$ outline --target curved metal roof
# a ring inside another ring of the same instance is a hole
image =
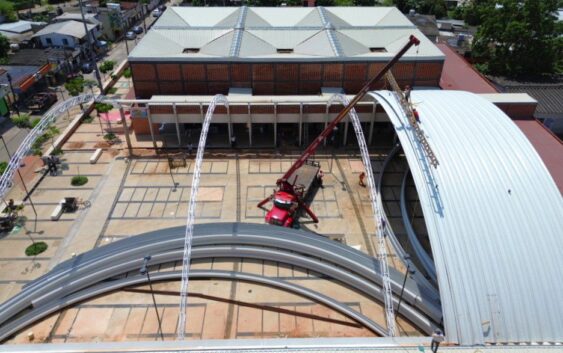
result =
[[[533,147],[522,132],[500,109],[479,96],[464,91],[413,91],[410,97],[420,115],[421,126],[440,163],[436,169],[430,166],[422,155],[422,148],[414,138],[414,133],[394,94],[385,90],[370,93],[385,109],[394,125],[408,160],[420,198],[428,230],[439,282],[447,340],[464,344],[477,344],[487,342],[528,342],[563,341],[563,309],[561,271],[563,267],[563,200],[549,172]]]

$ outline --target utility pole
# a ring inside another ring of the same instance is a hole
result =
[[[18,109],[17,105],[17,101],[15,93],[13,89],[12,80],[10,73],[7,73],[7,77],[12,95],[13,99],[12,105],[17,114],[20,115],[19,109]]]
[[[90,61],[94,69],[96,78],[97,79],[100,91],[100,95],[104,94],[103,93],[103,86],[97,64],[94,55],[93,40],[88,29],[85,17],[82,0],[79,0],[80,12],[81,12],[82,20],[87,38],[88,38],[88,41],[90,53]]]
[[[35,216],[34,227],[34,232],[38,231],[37,230],[37,220],[38,216],[33,202],[32,201],[31,196],[28,190],[22,175],[20,171],[18,165],[17,171],[20,178],[25,191],[27,199],[29,200],[33,210]],[[2,135],[0,135],[0,139],[1,139],[8,155],[10,161],[12,158],[7,145]],[[34,243],[35,243],[34,239],[28,234],[33,244]],[[22,201],[25,201],[25,197],[24,200]]]

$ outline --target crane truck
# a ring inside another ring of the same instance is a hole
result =
[[[301,156],[294,163],[281,178],[277,180],[275,189],[273,194],[260,202],[257,207],[261,208],[268,202],[273,201],[273,206],[267,213],[264,220],[269,224],[287,227],[291,227],[295,226],[298,215],[301,210],[305,211],[315,223],[318,223],[318,218],[304,201],[314,187],[318,185],[322,180],[321,172],[319,163],[308,159],[314,154],[319,145],[333,132],[338,123],[342,121],[354,107],[367,93],[372,85],[383,77],[393,66],[413,45],[417,46],[421,43],[415,36],[411,35],[407,44],[386,64],[376,76],[366,83],[350,102],[326,127],[321,133],[305,150]]]

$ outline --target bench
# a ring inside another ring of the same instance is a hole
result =
[[[65,201],[63,198],[57,205],[51,214],[51,216],[50,217],[52,221],[58,221],[58,220],[61,216],[64,210],[63,204],[64,206]]]
[[[98,148],[89,159],[90,163],[91,164],[95,164],[100,157],[103,151],[101,148]]]

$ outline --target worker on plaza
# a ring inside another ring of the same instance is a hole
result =
[[[15,203],[13,199],[10,199],[7,206],[8,213],[11,213],[15,211],[16,209]]]
[[[444,341],[445,338],[444,335],[440,329],[437,329],[432,333],[431,349],[433,353],[437,353],[440,343]]]
[[[359,175],[359,185],[363,187],[366,187],[365,180],[366,174],[367,173],[363,172]]]
[[[323,188],[324,190],[323,180],[324,176],[324,172],[321,170],[319,170],[318,177],[318,181],[320,188]]]
[[[190,142],[188,145],[188,154],[191,156],[193,149],[193,144]]]
[[[410,104],[410,101],[411,87],[408,85],[405,86],[404,96],[407,103]]]
[[[236,148],[236,137],[233,135],[231,138],[231,146],[232,148]]]
[[[412,111],[415,119],[417,123],[420,123],[420,119],[419,114],[416,109],[413,109]]]

